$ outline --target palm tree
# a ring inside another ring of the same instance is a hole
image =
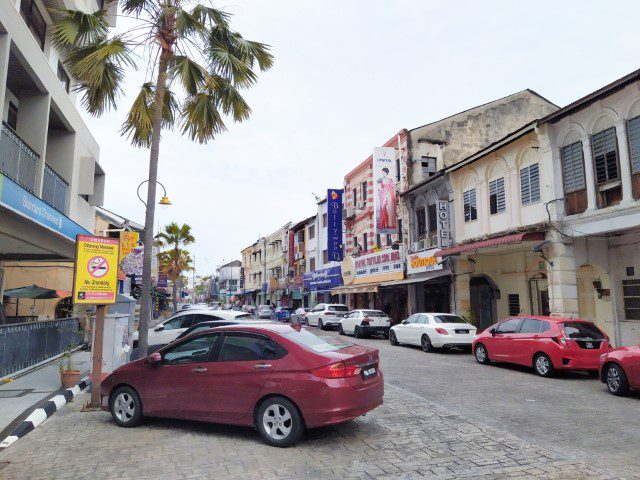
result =
[[[180,254],[182,246],[185,246],[195,242],[195,238],[191,233],[191,227],[186,224],[179,226],[177,223],[173,222],[165,226],[164,231],[156,235],[156,245],[161,248],[172,247],[169,251],[164,253],[174,252],[172,256],[160,254],[159,260],[162,265],[162,258],[168,259],[176,263],[174,266],[174,271],[180,263],[181,258]],[[177,307],[178,299],[177,294],[178,288],[177,281],[181,275],[182,271],[175,273],[173,278],[167,269],[165,269],[169,278],[172,280],[173,288],[173,302],[174,312],[177,311]]]
[[[77,89],[83,94],[82,101],[90,114],[98,116],[110,108],[116,108],[124,81],[126,68],[146,68],[147,77],[127,114],[121,130],[135,146],[149,148],[150,152],[144,239],[145,245],[152,246],[156,188],[161,131],[179,125],[180,131],[194,141],[205,143],[226,130],[223,116],[239,123],[249,118],[251,110],[239,91],[255,84],[258,70],[264,71],[272,67],[273,58],[266,44],[245,39],[230,27],[231,14],[204,4],[204,0],[106,0],[102,9],[92,13],[66,9],[51,10],[56,22],[51,31],[53,44],[68,54],[63,62],[78,84]],[[147,339],[150,314],[151,267],[151,247],[144,251],[141,304],[139,324],[139,348],[144,356],[147,351]],[[117,1],[121,14],[134,20],[134,26],[127,31],[110,36],[107,9]]]
[[[172,281],[174,313],[177,311],[178,288],[179,286],[182,273],[193,269],[192,264],[192,260],[188,251],[181,249],[170,249],[159,254],[158,256],[160,268],[167,272],[167,277]]]

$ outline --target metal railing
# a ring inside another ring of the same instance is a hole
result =
[[[12,373],[37,364],[64,352],[69,348],[74,348],[83,344],[83,336],[78,318],[63,319],[4,325],[0,326],[0,378]]]
[[[9,125],[3,122],[1,126],[0,139],[0,171],[30,192],[34,193],[35,189],[39,159],[39,155],[34,152],[17,134]]]
[[[49,205],[61,213],[66,214],[66,207],[68,183],[57,174],[50,166],[45,164],[43,183],[42,200]]]

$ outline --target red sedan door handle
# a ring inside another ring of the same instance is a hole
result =
[[[269,364],[258,364],[254,365],[254,368],[259,369],[264,369],[269,368],[273,365]]]
[[[207,371],[207,368],[200,367],[196,367],[192,369],[192,372],[197,373],[201,373]]]

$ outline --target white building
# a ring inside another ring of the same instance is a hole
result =
[[[225,298],[227,302],[233,297],[241,295],[240,282],[242,266],[242,262],[238,260],[235,260],[218,267],[216,271],[218,292],[221,301]]]

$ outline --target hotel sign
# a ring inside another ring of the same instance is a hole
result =
[[[407,274],[414,274],[423,273],[431,271],[444,269],[442,264],[438,264],[437,259],[434,255],[438,248],[434,248],[432,249],[412,254],[409,255],[407,259]]]
[[[437,200],[437,230],[438,248],[450,248],[451,242],[449,216],[449,200]]]

